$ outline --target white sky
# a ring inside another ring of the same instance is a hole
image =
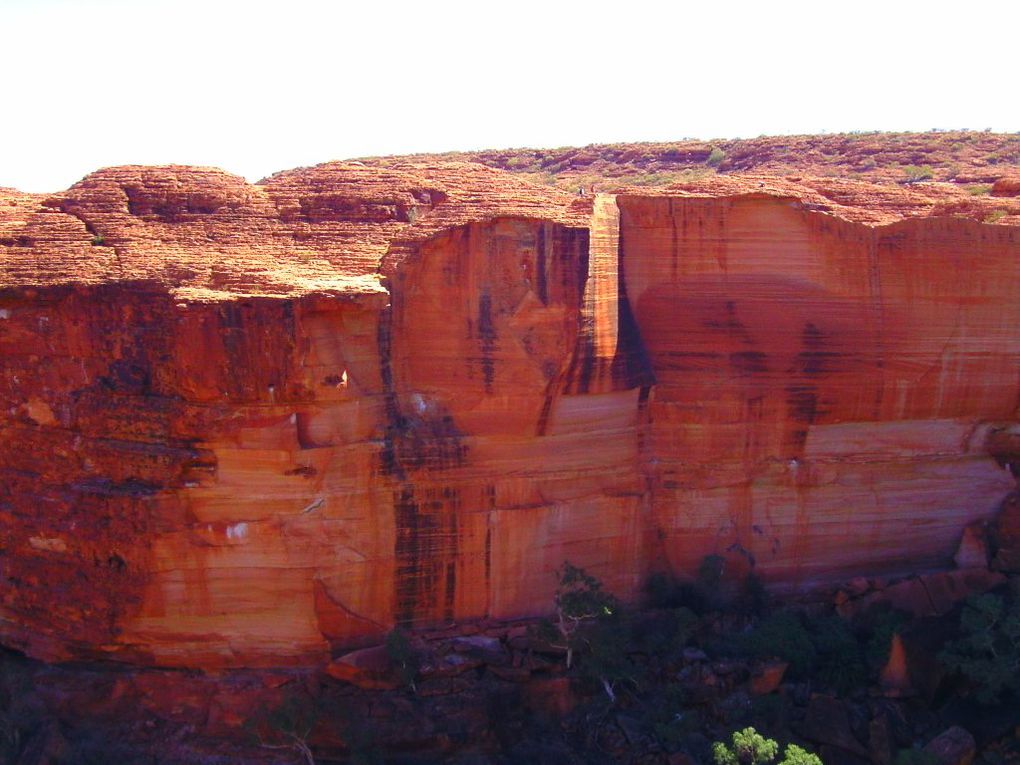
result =
[[[352,156],[523,146],[548,147],[594,143],[867,130],[926,130],[937,127],[1020,131],[1020,4],[1016,0],[785,2],[597,0],[476,0],[472,2],[373,0],[321,2],[313,0],[0,0],[0,185],[31,191],[59,191],[100,166],[175,163],[218,166],[254,180],[278,170]]]

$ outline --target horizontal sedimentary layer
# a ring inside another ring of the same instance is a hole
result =
[[[4,413],[0,423],[0,641],[44,658],[103,657],[174,666],[282,665],[321,662],[333,648],[375,641],[395,624],[432,625],[484,617],[511,618],[550,611],[558,567],[566,560],[589,570],[621,597],[635,598],[650,572],[691,573],[709,553],[724,556],[731,578],[752,569],[775,586],[801,587],[856,574],[902,572],[948,565],[966,524],[991,517],[1009,490],[1020,377],[1020,227],[920,216],[877,226],[798,197],[789,182],[777,194],[748,187],[573,197],[468,165],[377,169],[336,164],[280,174],[253,186],[216,171],[187,168],[121,168],[94,174],[61,196],[13,195],[0,212],[0,393]]]

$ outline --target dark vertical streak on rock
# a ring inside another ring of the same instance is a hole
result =
[[[801,454],[805,446],[809,428],[823,412],[819,398],[817,380],[829,371],[827,362],[837,354],[821,350],[824,346],[826,339],[823,333],[813,323],[807,322],[802,333],[802,350],[795,359],[794,368],[789,371],[794,382],[786,387],[787,397],[786,401],[790,421],[796,424],[790,435],[789,444],[795,455]]]
[[[379,351],[381,380],[384,393],[384,406],[386,426],[383,441],[383,446],[380,456],[382,471],[401,481],[406,481],[406,475],[401,464],[396,455],[396,436],[402,429],[402,419],[393,378],[392,361],[392,304],[382,309],[377,330],[377,344]]]
[[[392,360],[393,308],[392,304],[382,310],[377,331],[381,378],[384,394],[384,407],[386,423],[380,457],[381,471],[399,481],[400,488],[394,492],[394,553],[395,621],[402,625],[409,625],[413,622],[419,599],[420,576],[419,571],[421,528],[426,520],[421,514],[415,495],[413,482],[409,481],[403,462],[399,456],[400,440],[406,427],[395,388]]]
[[[483,292],[479,299],[478,314],[478,327],[477,332],[481,355],[481,363],[485,388],[485,392],[490,395],[493,391],[493,387],[495,371],[495,364],[494,353],[496,349],[497,336],[492,314],[492,301],[489,292]]]
[[[548,305],[547,256],[547,230],[548,224],[542,224],[538,226],[537,243],[537,271],[536,276],[538,297],[544,307]]]
[[[492,532],[493,516],[496,506],[496,493],[494,484],[485,485],[484,492],[487,505],[486,533],[484,547],[484,561],[486,604],[485,617],[491,616],[492,556]]]
[[[595,356],[594,317],[585,315],[584,297],[589,274],[590,240],[590,232],[584,230],[572,248],[567,248],[567,252],[577,252],[573,270],[576,280],[578,331],[576,345],[561,388],[575,394],[586,394],[590,392],[592,378],[595,372]],[[564,268],[564,275],[571,273],[571,268]]]
[[[399,330],[398,324],[404,315],[401,288],[407,275],[386,285],[391,289],[391,306],[383,310],[377,334],[386,423],[380,460],[382,473],[392,476],[398,485],[393,494],[395,532],[394,543],[394,585],[395,621],[408,627],[442,618],[450,621],[454,615],[458,561],[460,492],[436,479],[439,472],[461,466],[466,458],[467,448],[451,416],[436,401],[402,406],[394,366],[395,336]],[[485,321],[480,321],[479,333],[485,337]],[[418,481],[423,474],[428,480]]]
[[[547,431],[549,418],[552,406],[559,392],[561,380],[560,376],[556,378],[548,384],[542,408],[539,416],[536,431],[536,435],[541,436],[545,435]]]
[[[454,608],[456,584],[456,560],[448,560],[446,564],[444,611],[444,620],[449,621],[454,621]]]
[[[654,370],[629,300],[626,279],[625,236],[624,227],[621,220],[618,242],[618,339],[615,356],[612,362],[611,371],[614,386],[623,389],[641,387],[643,400],[647,398],[647,391],[650,386],[656,384]]]
[[[418,569],[420,532],[419,525],[423,519],[419,513],[413,490],[408,487],[396,492],[394,501],[395,521],[395,596],[395,619],[398,624],[407,625],[413,621],[418,598]]]

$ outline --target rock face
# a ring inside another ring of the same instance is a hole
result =
[[[442,164],[378,168],[336,163],[279,174],[253,185],[218,171],[179,167],[106,169],[55,196],[0,194],[0,429],[0,641],[46,659],[108,657],[145,664],[205,667],[323,664],[332,649],[370,644],[390,628],[538,614],[550,610],[556,569],[566,560],[586,568],[619,596],[633,599],[650,571],[693,572],[706,554],[724,555],[732,573],[752,567],[774,586],[801,587],[857,574],[895,573],[950,565],[965,526],[992,517],[1014,483],[1002,445],[1014,443],[1020,356],[1020,228],[917,214],[919,193],[846,184],[839,204],[789,180],[770,187],[733,179],[663,191],[575,197],[478,166]]]

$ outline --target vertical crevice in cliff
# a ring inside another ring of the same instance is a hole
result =
[[[590,224],[588,255],[582,273],[582,301],[580,315],[580,330],[571,366],[567,374],[566,385],[569,392],[582,394],[612,390],[611,363],[616,354],[618,339],[619,303],[619,212],[615,196],[599,194],[595,197]]]
[[[536,239],[536,288],[537,296],[543,306],[548,305],[548,281],[547,268],[551,253],[551,242],[547,232],[548,224],[543,224],[538,227]]]
[[[396,435],[401,429],[401,418],[399,404],[393,379],[392,358],[392,318],[393,308],[391,303],[382,310],[377,329],[377,341],[380,363],[380,373],[383,391],[385,420],[385,428],[381,455],[382,471],[401,481],[406,480],[406,475],[401,464],[396,455]]]
[[[651,384],[654,378],[627,296],[624,278],[623,243],[619,208],[616,195],[598,194],[595,199],[592,216],[588,258],[583,290],[581,329],[573,359],[565,381],[566,392],[581,394],[627,390]]]

